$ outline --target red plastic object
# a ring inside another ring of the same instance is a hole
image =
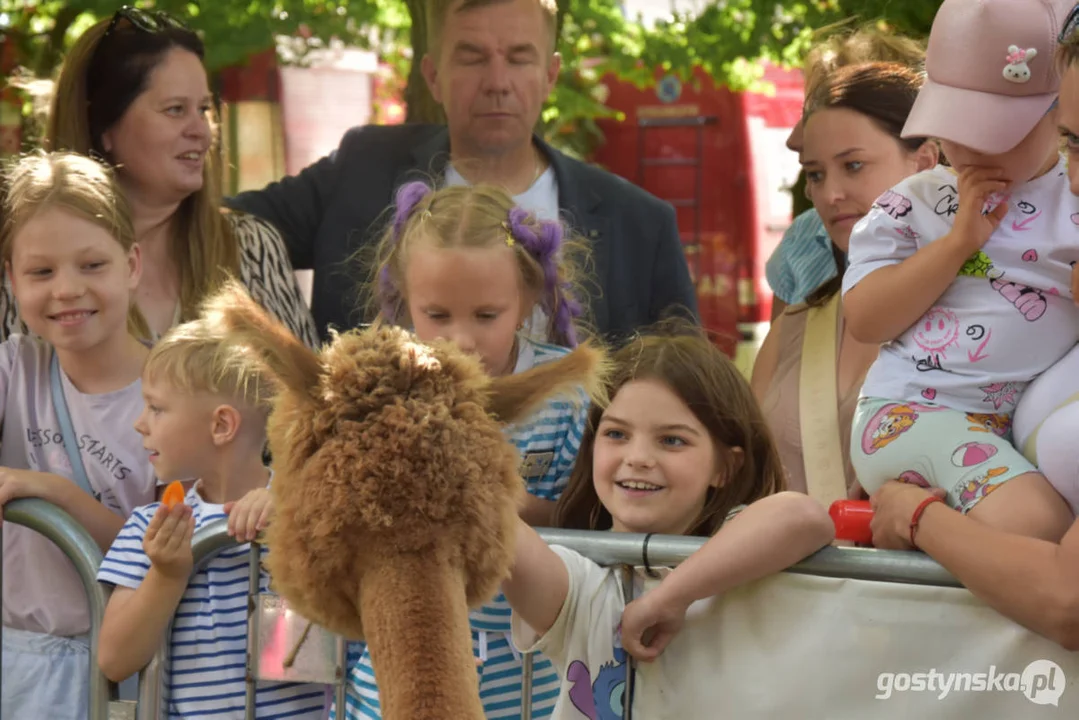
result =
[[[870,529],[870,522],[874,514],[868,501],[856,500],[837,500],[830,506],[829,513],[836,528],[836,539],[849,541],[862,545],[872,545],[872,533]]]

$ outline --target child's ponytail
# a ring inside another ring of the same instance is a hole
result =
[[[550,334],[553,341],[571,348],[576,346],[578,342],[575,323],[582,314],[582,306],[574,296],[569,279],[563,276],[560,266],[564,235],[561,223],[550,221],[541,221],[534,225],[533,216],[517,205],[509,211],[508,231],[512,239],[520,243],[539,265],[543,273],[544,293],[541,306],[550,320]]]

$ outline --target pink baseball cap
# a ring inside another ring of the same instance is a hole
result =
[[[931,137],[947,140],[987,154],[1001,154],[1014,148],[1025,138],[1055,102],[1061,81],[1055,56],[1059,33],[1077,0],[944,0],[933,21],[926,56],[927,77],[904,127],[902,137]]]

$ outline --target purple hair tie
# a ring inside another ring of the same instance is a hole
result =
[[[392,241],[394,248],[400,241],[406,224],[418,204],[433,191],[424,182],[414,181],[401,185],[395,196],[395,204]],[[380,298],[381,312],[384,318],[395,323],[402,295],[394,283],[388,264],[383,266],[378,276],[378,291]]]
[[[399,241],[405,224],[418,203],[432,192],[431,188],[423,182],[415,181],[404,184],[398,189],[395,199],[394,234],[395,242]]]
[[[555,330],[569,347],[575,347],[577,342],[574,320],[582,314],[582,307],[572,295],[572,288],[568,282],[559,282],[558,255],[563,243],[563,228],[560,222],[545,220],[538,222],[538,234],[530,222],[532,215],[518,205],[509,211],[509,229],[513,236],[540,265],[544,276],[544,298],[541,305],[547,315],[552,319]]]

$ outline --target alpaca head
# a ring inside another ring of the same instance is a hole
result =
[[[477,606],[493,597],[511,565],[519,502],[525,493],[516,450],[505,438],[502,425],[527,415],[549,395],[566,394],[582,399],[581,386],[597,397],[606,363],[602,351],[586,344],[564,358],[507,378],[489,378],[478,360],[448,342],[420,343],[407,331],[383,326],[337,335],[319,354],[313,353],[267,315],[234,283],[206,305],[204,313],[235,341],[260,353],[280,385],[267,430],[275,469],[273,492],[276,515],[267,532],[268,566],[275,588],[300,615],[350,638],[364,637],[358,603],[365,570],[407,553],[428,555],[460,571],[469,605]]]

